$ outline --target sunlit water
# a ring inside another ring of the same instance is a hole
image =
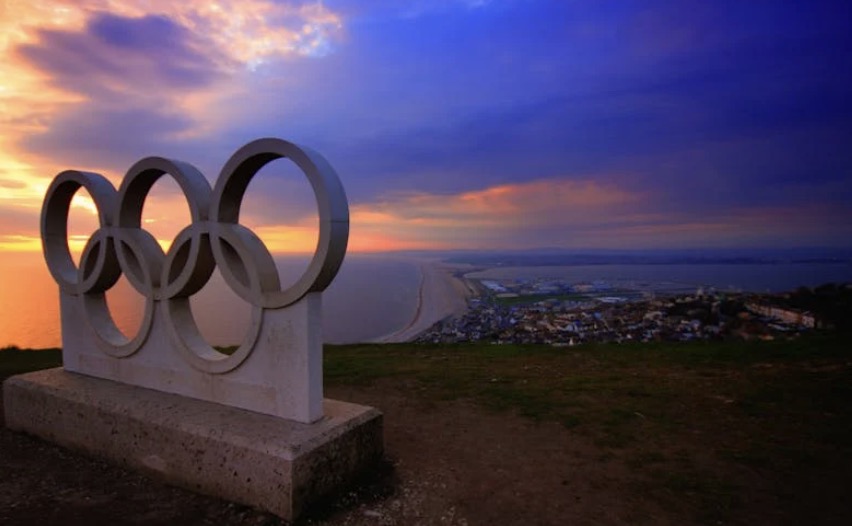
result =
[[[773,263],[769,264],[659,264],[555,266],[520,267],[499,267],[469,274],[470,278],[491,279],[529,279],[562,280],[569,284],[602,281],[613,286],[621,285],[663,291],[693,291],[700,287],[708,287],[723,291],[774,292],[788,291],[801,286],[813,287],[829,282],[852,282],[852,266],[848,263]]]
[[[365,341],[396,331],[410,322],[415,313],[420,279],[419,264],[409,259],[377,256],[348,255],[335,281],[323,295],[323,325],[324,341],[331,343],[341,343]],[[13,255],[5,256],[0,264],[0,346],[11,345],[40,348],[61,345],[58,305],[58,289],[40,255]],[[193,313],[202,333],[212,345],[229,345],[239,343],[248,325],[251,307],[232,292],[217,271],[208,285],[192,298]],[[123,278],[106,296],[115,322],[127,335],[135,334],[140,322],[144,299]],[[306,266],[307,258],[284,257],[277,259],[283,285],[294,282]]]

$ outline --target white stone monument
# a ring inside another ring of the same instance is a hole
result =
[[[46,262],[59,287],[64,367],[13,377],[4,384],[6,426],[139,469],[196,490],[269,510],[287,519],[294,519],[308,504],[345,484],[382,455],[382,415],[375,409],[323,398],[321,312],[321,293],[333,280],[345,256],[349,225],[348,203],[338,176],[325,159],[316,152],[279,139],[257,139],[238,150],[225,165],[213,188],[192,164],[156,157],[143,158],[129,169],[117,191],[103,175],[69,170],[56,175],[46,194],[40,223]],[[281,157],[290,159],[305,173],[316,195],[320,223],[317,249],[307,270],[293,286],[281,291],[275,262],[262,241],[239,221],[242,198],[253,176],[266,164]],[[251,324],[243,341],[231,355],[218,352],[201,337],[190,308],[190,296],[201,290],[217,267],[232,290],[252,306]],[[175,179],[189,203],[191,223],[178,234],[166,254],[140,223],[144,202],[154,183],[166,173]],[[122,274],[145,299],[143,321],[137,334],[129,339],[116,328],[104,296]],[[73,195],[83,187],[97,205],[100,227],[87,242],[77,267],[70,256],[67,239],[68,214]]]

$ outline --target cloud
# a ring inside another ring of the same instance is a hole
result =
[[[549,237],[555,229],[567,234],[574,229],[611,223],[618,217],[628,213],[631,204],[641,200],[642,196],[613,186],[592,181],[561,178],[495,186],[454,194],[419,193],[392,195],[381,201],[356,205],[352,210],[353,248],[369,251],[365,241],[380,238],[382,233],[394,238],[404,248],[504,248],[512,246],[564,245],[567,241],[567,235],[554,239]]]
[[[391,196],[384,201],[355,205],[352,212],[352,245],[353,250],[412,249],[494,249],[551,247],[574,248],[650,248],[760,246],[781,246],[792,243],[804,246],[841,244],[852,232],[852,211],[841,205],[828,207],[803,204],[780,206],[736,206],[701,214],[675,207],[669,208],[660,195],[631,191],[611,183],[563,178],[556,178],[491,187],[455,194],[419,194]],[[789,225],[789,217],[797,217],[795,225]]]
[[[195,126],[198,121],[183,106],[181,99],[211,88],[214,83],[225,78],[228,65],[210,58],[201,51],[201,42],[191,32],[166,17],[153,15],[134,19],[100,12],[92,16],[83,31],[38,30],[36,43],[20,45],[15,55],[45,76],[53,87],[78,94],[85,101],[54,111],[49,127],[19,139],[19,144],[32,153],[38,152],[77,166],[91,166],[93,162],[102,167],[116,168],[116,157],[126,163],[139,153],[149,154],[156,150],[148,147],[175,140]]]
[[[187,30],[166,17],[151,15],[140,18],[128,18],[102,13],[92,17],[83,32],[59,30],[38,30],[36,43],[20,45],[17,49],[17,56],[46,75],[52,86],[84,95],[88,100],[97,99],[99,104],[116,104],[131,97],[135,99],[157,97],[177,89],[193,89],[206,86],[224,73],[224,67],[200,51],[200,41]]]
[[[41,244],[38,219],[37,211],[9,205],[0,200],[0,250],[29,251],[41,251]]]
[[[805,240],[823,235],[840,240],[852,190],[849,124],[852,39],[842,22],[850,7],[819,1],[803,10],[794,2],[778,2],[770,11],[760,3],[716,4],[704,2],[576,2],[378,1],[300,2],[251,0],[219,6],[209,2],[51,0],[9,3],[0,24],[0,164],[0,206],[38,208],[44,188],[58,169],[76,167],[103,171],[115,181],[140,156],[157,154],[193,162],[212,179],[235,148],[258,136],[280,136],[320,150],[340,173],[353,207],[353,245],[368,249],[478,245],[500,247],[569,243],[637,244],[742,241],[753,238]],[[288,246],[307,243],[314,203],[287,181],[264,182],[262,178],[251,186],[243,220]],[[153,225],[164,223],[171,201],[151,199]]]
[[[244,96],[243,77],[273,57],[317,57],[329,53],[343,21],[320,2],[276,2],[269,0],[249,0],[224,6],[203,2],[172,2],[161,0],[134,0],[118,3],[105,0],[49,1],[35,3],[17,2],[5,5],[0,27],[0,100],[4,104],[0,120],[5,127],[0,134],[0,155],[13,159],[16,166],[30,168],[37,164],[44,175],[71,164],[120,172],[141,155],[162,154],[186,148],[191,152],[209,150],[219,139],[213,134],[220,125],[215,111],[225,98]]]
[[[514,0],[367,0],[344,0],[335,2],[335,7],[341,10],[349,17],[357,19],[361,17],[370,19],[387,16],[403,18],[415,18],[428,15],[446,15],[460,12],[464,13],[488,7],[502,6],[515,3]]]
[[[27,187],[26,183],[22,181],[14,180],[0,179],[0,188],[12,190],[19,190],[23,189]]]
[[[411,249],[442,248],[501,248],[521,242],[542,243],[553,229],[593,228],[605,224],[612,224],[629,212],[630,207],[644,197],[610,185],[589,180],[552,179],[490,187],[454,194],[435,194],[420,192],[390,194],[380,201],[353,203],[351,207],[350,249],[359,252]],[[259,214],[266,220],[257,225],[250,219],[241,221],[255,231],[271,250],[279,252],[312,252],[317,241],[317,219],[314,211],[301,215]],[[562,244],[565,239],[561,239],[549,243]],[[276,222],[269,220],[277,216],[282,221]]]
[[[67,167],[107,170],[122,174],[135,161],[145,156],[154,154],[167,155],[174,147],[173,143],[177,137],[193,125],[193,120],[183,114],[165,109],[156,110],[142,106],[119,108],[79,107],[57,115],[49,131],[23,138],[18,143],[29,152],[36,152],[61,160]]]
[[[167,18],[205,41],[207,47],[217,55],[245,64],[284,54],[313,55],[317,47],[329,47],[343,24],[340,16],[320,1],[295,1],[245,0],[220,4],[215,2],[197,1],[173,2],[169,0],[126,0],[120,3],[109,0],[46,0],[39,2],[19,2],[6,4],[2,23],[8,31],[7,39],[12,41],[31,40],[29,33],[35,28],[79,31],[89,23],[90,17],[108,13],[123,19],[137,19],[151,16]],[[102,28],[110,35],[110,26]],[[152,25],[152,29],[163,29]]]

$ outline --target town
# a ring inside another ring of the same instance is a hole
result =
[[[782,295],[759,294],[698,289],[688,293],[668,288],[664,290],[645,285],[621,284],[614,286],[604,282],[569,284],[556,280],[469,280],[470,285],[480,293],[470,300],[468,311],[460,316],[443,320],[419,336],[416,341],[429,343],[490,342],[501,344],[518,343],[534,343],[567,346],[596,342],[631,342],[793,338],[805,332],[835,327],[831,314],[823,316],[801,308],[801,304],[814,305],[802,299],[817,296],[808,289]],[[847,311],[852,285],[832,286],[830,298],[840,297]]]

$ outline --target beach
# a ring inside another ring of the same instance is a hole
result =
[[[436,323],[448,317],[462,314],[467,308],[467,300],[473,293],[471,288],[461,279],[455,275],[461,270],[458,265],[450,265],[434,260],[425,260],[420,263],[420,271],[421,275],[416,308],[413,317],[403,328],[372,340],[373,343],[393,343],[410,341]]]

